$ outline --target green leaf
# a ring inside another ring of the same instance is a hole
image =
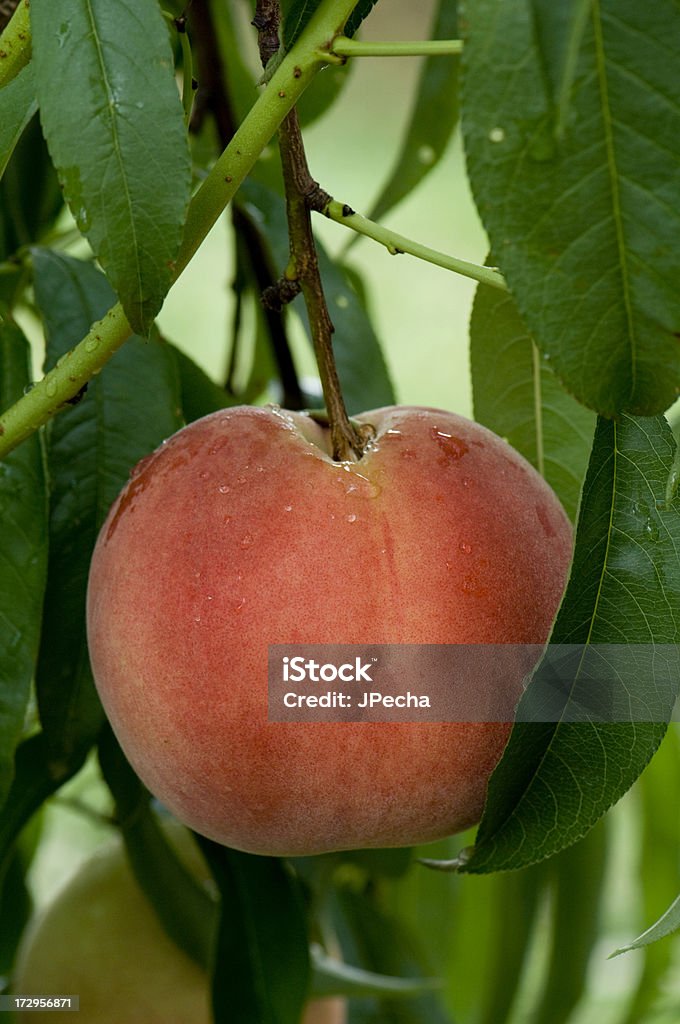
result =
[[[537,468],[556,492],[572,521],[576,518],[579,497],[590,451],[596,416],[564,391],[545,358],[541,358],[521,319],[511,295],[480,284],[476,290],[470,325],[470,357],[475,419],[503,437]]]
[[[286,50],[290,50],[320,5],[321,0],[282,0],[281,6],[282,20],[282,38]],[[362,22],[370,13],[378,0],[359,0],[346,23],[345,34],[352,37]]]
[[[432,56],[423,61],[414,105],[396,162],[368,216],[373,220],[378,220],[414,190],[438,163],[443,154],[458,120],[459,112],[458,95],[459,57]],[[458,37],[458,4],[449,0],[439,0],[431,32],[432,39],[449,39]]]
[[[35,115],[25,129],[16,146],[0,183],[0,255],[5,257],[15,253],[18,248],[38,241],[44,232],[52,227],[63,207],[63,196],[41,132],[39,118]]]
[[[51,485],[50,556],[37,681],[41,720],[55,759],[68,758],[81,745],[90,746],[100,727],[103,715],[93,683],[86,643],[85,606],[90,557],[100,528],[111,505],[126,482],[132,467],[182,424],[175,358],[161,341],[131,338],[91,383],[81,401],[52,421],[48,435],[48,462]],[[45,324],[47,336],[46,368],[50,369],[115,301],[104,275],[91,264],[39,248],[33,253],[35,298]]]
[[[40,438],[36,434],[0,463],[0,661],[0,807],[7,796],[14,770],[14,753],[24,726],[39,643],[41,616],[47,564],[47,495]],[[29,345],[18,326],[0,315],[0,408],[4,410],[22,395],[31,378]]]
[[[352,37],[356,32],[362,23],[376,5],[379,0],[359,0],[352,12],[345,26],[345,33],[348,37]]]
[[[335,327],[333,346],[343,394],[349,413],[353,414],[391,404],[395,401],[394,392],[379,342],[358,294],[353,287],[350,275],[337,263],[330,258],[316,240],[322,281],[330,315]],[[271,249],[273,262],[283,270],[288,262],[288,237],[284,206],[280,197],[256,182],[250,181],[243,186],[241,199],[247,203],[247,211],[259,219]]]
[[[9,159],[21,135],[37,108],[32,65],[28,64],[0,93],[0,178],[4,173]]]
[[[213,967],[213,1008],[217,1019],[239,1024],[298,1024],[308,991],[309,975],[309,955],[305,914],[298,884],[285,862],[276,858],[250,855],[220,846],[206,839],[200,839],[200,845],[217,883],[221,897],[221,914]]]
[[[616,950],[614,956],[625,952],[644,947],[661,939],[680,929],[680,895],[678,895],[666,912],[648,929],[629,944]]]
[[[187,955],[208,972],[211,965],[213,943],[217,920],[217,903],[185,865],[165,835],[159,821],[150,808],[150,796],[130,766],[110,730],[104,729],[99,745],[99,757],[104,777],[113,796],[127,854],[134,876],[153,907],[166,932]]]
[[[589,5],[587,22],[581,26],[582,4],[569,3],[568,42],[559,18],[544,18],[537,32],[531,0],[477,0],[467,11],[468,29],[464,53],[463,125],[469,172],[478,209],[522,317],[540,349],[551,356],[554,371],[578,399],[607,417],[625,411],[646,416],[669,407],[680,387],[680,292],[676,286],[680,271],[680,181],[675,171],[680,155],[680,108],[677,103],[676,55],[680,50],[680,9],[674,0],[642,6],[634,0],[597,0]]]
[[[680,497],[666,503],[666,486],[676,447],[669,427],[663,417],[637,420],[624,415],[619,423],[599,419],[583,491],[571,577],[553,629],[550,646],[518,707],[518,718],[503,756],[489,783],[487,803],[472,856],[461,870],[481,872],[520,867],[544,859],[580,839],[639,776],[661,741],[677,695],[680,619]],[[534,701],[551,687],[551,660],[563,645],[579,645],[580,658],[571,685],[546,721],[521,721],[525,709],[537,708]],[[615,645],[616,671],[605,692],[593,690],[583,669],[595,647],[602,651],[602,645]],[[610,700],[613,711],[609,720],[569,720],[571,710],[598,698]]]
[[[132,328],[146,335],[173,279],[173,262],[178,251],[190,189],[190,160],[182,107],[174,77],[174,62],[165,25],[156,0],[139,0],[131,7],[127,0],[67,0],[56,5],[50,0],[34,0],[31,6],[36,86],[44,132],[71,210],[120,299]]]
[[[321,0],[283,0],[280,5],[281,9],[281,30],[280,35],[285,49],[289,50],[294,44],[321,3]]]

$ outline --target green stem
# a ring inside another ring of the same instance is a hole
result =
[[[327,63],[332,41],[344,25],[355,4],[355,0],[323,0],[304,32],[283,61],[193,198],[189,207],[183,241],[175,265],[175,280],[186,267],[280,125],[320,68]],[[100,369],[132,333],[120,304],[116,304],[101,321],[93,325],[86,337],[25,395],[0,417],[0,459],[65,406]]]
[[[0,89],[14,78],[28,63],[31,58],[31,19],[29,13],[29,0],[22,0],[12,15],[4,31],[0,37]]]
[[[30,60],[32,51],[29,9],[29,0],[22,0],[0,37],[0,89],[15,77]]]
[[[384,245],[392,255],[406,253],[451,271],[501,290],[507,291],[507,285],[504,278],[497,269],[472,263],[430,248],[391,230],[356,213],[347,205],[332,199],[322,211],[328,218],[376,241]]]
[[[398,41],[373,42],[369,41],[361,41],[340,36],[333,44],[332,53],[337,56],[346,57],[440,56],[459,55],[464,47],[461,39],[445,40]]]

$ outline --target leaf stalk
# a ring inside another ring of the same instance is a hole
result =
[[[335,40],[332,49],[334,55],[342,57],[373,57],[448,56],[461,54],[463,49],[463,41],[459,39],[444,40],[380,41],[375,42],[351,39],[343,36]]]
[[[320,210],[326,217],[384,245],[391,255],[408,254],[453,272],[504,291],[508,290],[507,282],[496,268],[476,264],[438,251],[391,230],[355,212],[349,205],[333,199]]]

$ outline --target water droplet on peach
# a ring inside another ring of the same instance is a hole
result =
[[[253,542],[253,537],[251,533],[246,533],[241,539],[240,544],[242,548],[247,548],[251,546]]]
[[[443,431],[436,427],[432,427],[430,431],[431,436],[444,454],[445,459],[441,461],[456,461],[462,458],[469,450],[469,446],[466,442],[452,434]]]

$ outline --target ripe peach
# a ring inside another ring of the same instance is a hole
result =
[[[571,549],[571,528],[555,494],[524,459],[488,430],[454,414],[427,408],[390,407],[356,417],[376,430],[373,442],[358,463],[335,463],[328,453],[328,431],[308,416],[272,408],[241,407],[215,413],[184,428],[139,465],[104,523],[92,560],[88,600],[89,644],[95,679],[110,721],[129,759],[151,791],[192,828],[224,844],[259,854],[302,855],[347,848],[395,846],[425,842],[462,830],[479,820],[490,775],[510,731],[506,721],[270,722],[267,708],[268,645],[279,643],[432,644],[543,644],[563,590]],[[507,680],[516,699],[521,679]]]
[[[31,922],[20,947],[13,985],[15,994],[80,995],[79,1024],[207,1024],[211,1019],[208,976],[165,933],[155,913],[135,879],[119,839],[107,844],[86,862],[49,905]],[[343,999],[332,997],[308,1003],[301,1024],[345,1024],[347,1007]],[[208,878],[207,868],[189,835],[170,830],[187,865],[200,880]],[[29,1010],[20,1012],[22,1022],[43,1021],[45,1011]]]

